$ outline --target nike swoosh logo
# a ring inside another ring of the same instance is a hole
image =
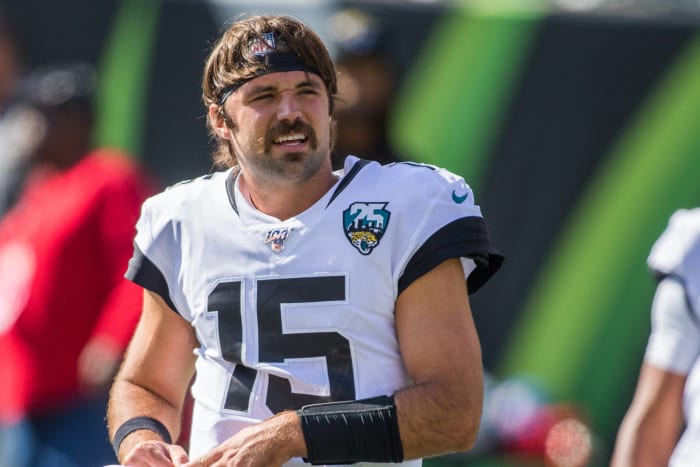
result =
[[[462,196],[458,196],[454,190],[452,192],[452,199],[455,203],[460,204],[464,203],[468,197],[469,193],[467,192]]]

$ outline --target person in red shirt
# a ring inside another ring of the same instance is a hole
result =
[[[0,222],[0,466],[79,467],[113,463],[115,459],[104,426],[107,392],[139,316],[142,297],[139,287],[122,278],[132,251],[133,228],[144,199],[154,191],[154,183],[132,159],[115,149],[90,149],[93,118],[91,98],[95,82],[94,70],[84,63],[38,69],[21,83],[15,105],[25,107],[28,131],[27,174],[16,202]]]

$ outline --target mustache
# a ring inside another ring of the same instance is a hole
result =
[[[310,147],[315,150],[317,146],[317,140],[314,129],[309,125],[300,119],[297,119],[293,122],[283,121],[267,130],[265,137],[265,148],[267,149],[271,148],[273,140],[281,136],[293,133],[300,133],[305,135],[309,139]]]

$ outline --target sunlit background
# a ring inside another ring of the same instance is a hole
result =
[[[471,299],[488,375],[483,427],[475,451],[426,461],[425,466],[607,466],[617,428],[631,398],[649,328],[649,308],[655,284],[645,265],[647,253],[675,209],[700,205],[700,36],[700,0],[416,1],[374,1],[74,0],[70,1],[0,0],[13,16],[22,41],[26,69],[56,61],[83,60],[96,65],[100,78],[98,143],[121,147],[143,161],[164,185],[210,171],[210,146],[199,91],[201,70],[210,45],[226,21],[242,13],[284,12],[305,20],[324,38],[334,56],[343,60],[340,150],[352,150],[365,157],[421,161],[446,167],[462,175],[474,189],[497,245],[507,257],[501,272]]]

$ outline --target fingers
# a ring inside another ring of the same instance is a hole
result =
[[[209,465],[208,460],[206,456],[203,456],[195,460],[181,465],[181,467],[209,467]]]
[[[178,467],[186,464],[189,460],[186,452],[180,445],[170,445],[157,441],[145,441],[136,445],[125,457],[122,463],[130,467]]]
[[[174,466],[179,467],[184,465],[190,460],[186,452],[181,446],[177,445],[168,445],[169,453],[172,460]]]
[[[85,347],[80,355],[78,363],[78,371],[80,382],[84,390],[89,393],[93,392],[97,392],[107,387],[116,373],[121,357],[121,353],[117,347],[104,339],[94,338]]]

